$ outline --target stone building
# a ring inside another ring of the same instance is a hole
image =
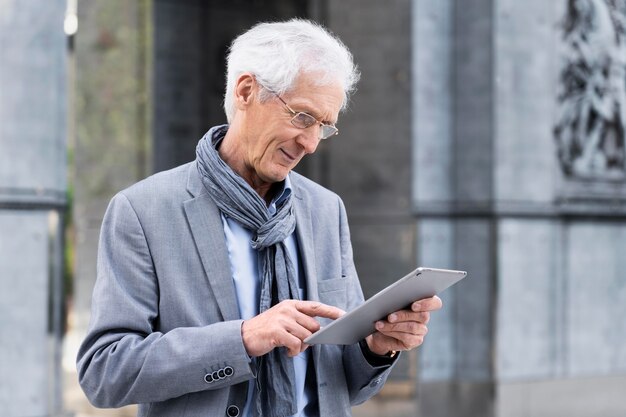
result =
[[[433,316],[427,341],[420,350],[404,356],[378,401],[399,398],[415,404],[406,415],[437,416],[623,416],[626,412],[626,293],[622,248],[626,246],[625,81],[624,36],[626,6],[623,0],[436,0],[301,0],[297,1],[105,0],[78,3],[79,31],[75,39],[76,80],[75,191],[76,258],[73,338],[79,339],[87,324],[100,220],[112,194],[149,174],[192,160],[197,141],[211,125],[225,121],[221,108],[225,51],[233,37],[257,21],[304,17],[323,22],[348,45],[360,67],[363,78],[346,114],[340,119],[341,136],[325,143],[298,170],[341,195],[348,210],[357,266],[367,297],[418,265],[464,269],[470,276],[442,296],[446,308]],[[403,410],[388,408],[384,415],[401,415]]]

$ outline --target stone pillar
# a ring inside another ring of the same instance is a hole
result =
[[[626,314],[622,249],[626,228],[624,180],[616,177],[614,166],[609,183],[603,176],[576,178],[561,169],[554,128],[562,119],[563,109],[559,107],[562,66],[563,28],[568,2],[497,0],[455,1],[415,2],[413,12],[413,166],[413,205],[418,218],[418,258],[420,264],[469,270],[468,279],[443,294],[445,309],[432,317],[430,335],[423,347],[419,369],[419,409],[422,416],[622,416],[626,411],[626,402],[620,393],[626,383],[626,332],[621,319]],[[616,138],[614,148],[597,150],[596,163],[618,152],[624,136]],[[596,42],[588,51],[601,54],[605,45]],[[611,3],[600,1],[588,3],[592,8]]]
[[[0,415],[8,417],[57,416],[62,412],[60,360],[62,331],[62,255],[63,215],[66,205],[66,39],[63,29],[65,0],[42,0],[36,1],[0,0],[0,286],[0,364]]]
[[[418,400],[420,412],[425,416],[491,416],[493,376],[491,359],[493,351],[494,279],[495,271],[492,258],[495,225],[489,211],[492,200],[492,113],[491,52],[488,46],[491,38],[492,20],[489,10],[492,0],[475,0],[467,8],[454,1],[430,2],[416,2],[412,10],[413,34],[413,203],[417,218],[417,256],[419,265],[468,270],[470,277],[442,295],[445,309],[433,315],[418,367],[419,383]]]

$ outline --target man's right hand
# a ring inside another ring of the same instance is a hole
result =
[[[250,319],[243,322],[241,331],[244,345],[248,354],[253,357],[261,356],[277,347],[287,347],[288,355],[292,357],[297,355],[309,347],[302,342],[313,333],[320,329],[320,325],[313,317],[322,317],[332,319],[336,319],[343,315],[344,311],[336,307],[313,301],[284,300],[262,313]]]

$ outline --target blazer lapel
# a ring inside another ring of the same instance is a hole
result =
[[[300,191],[294,184],[294,210],[296,218],[296,234],[298,241],[298,245],[305,275],[307,290],[307,299],[317,301],[319,300],[317,284],[317,272],[316,268],[313,231],[309,204]]]
[[[184,208],[197,249],[207,278],[210,284],[224,320],[235,320],[240,318],[237,303],[235,288],[232,279],[228,252],[224,236],[222,220],[219,210],[203,186],[195,162],[190,167],[188,182],[188,191],[195,197],[184,202]]]
[[[296,234],[307,285],[307,296],[308,300],[319,301],[317,281],[317,271],[315,259],[314,240],[313,229],[311,217],[311,207],[307,198],[297,184],[294,177],[292,176],[292,183],[294,190],[294,209],[296,217]],[[321,345],[314,345],[312,348],[313,363],[320,363],[320,358],[322,349]]]

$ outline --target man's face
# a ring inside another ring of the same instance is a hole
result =
[[[251,108],[246,112],[244,160],[246,174],[250,175],[254,184],[264,183],[269,184],[282,181],[304,156],[315,151],[320,141],[319,136],[321,127],[317,123],[305,129],[298,128],[291,124],[293,115],[277,96],[274,95],[261,104],[257,99]],[[343,100],[343,90],[339,85],[323,86],[314,86],[310,76],[301,76],[296,83],[294,89],[280,97],[296,112],[306,112],[325,124],[335,125]]]

